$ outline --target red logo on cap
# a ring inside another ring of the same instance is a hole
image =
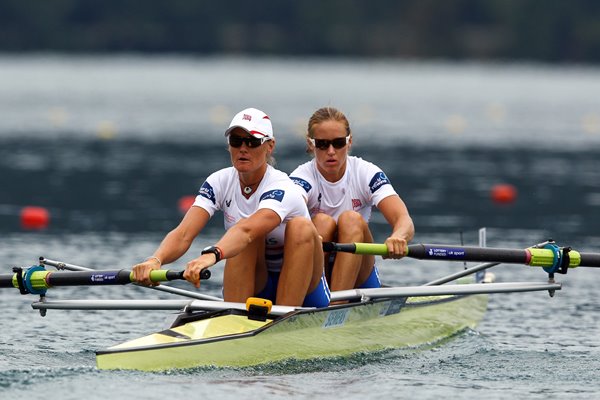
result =
[[[252,115],[244,114],[242,118],[242,120],[246,120],[251,121],[252,117],[250,116]]]

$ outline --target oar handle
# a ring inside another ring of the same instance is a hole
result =
[[[346,243],[324,242],[323,245],[323,250],[326,252],[345,252],[357,254],[368,255],[377,255],[384,256],[388,255],[388,249],[385,244],[369,243]]]
[[[150,279],[154,282],[159,282],[177,280],[183,280],[185,279],[183,275],[185,271],[164,270],[154,270],[150,272]],[[211,278],[211,273],[209,269],[203,269],[200,274],[200,280],[207,280]],[[133,276],[133,272],[131,272],[130,277],[130,281],[134,282]]]

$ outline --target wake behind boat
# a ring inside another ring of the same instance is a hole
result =
[[[163,285],[153,288],[192,298],[188,300],[72,300],[50,301],[44,296],[49,287],[65,285],[93,285],[124,284],[132,282],[131,271],[99,271],[41,258],[40,265],[0,276],[0,287],[16,287],[24,294],[40,294],[40,300],[31,305],[44,315],[47,309],[81,309],[179,310],[180,314],[169,328],[96,352],[98,369],[130,369],[151,371],[204,366],[232,367],[257,365],[291,359],[304,360],[326,357],[335,357],[394,348],[415,347],[433,344],[477,325],[486,311],[488,294],[533,291],[548,291],[551,295],[562,286],[554,281],[554,274],[579,266],[600,267],[600,254],[580,253],[569,248],[561,248],[552,242],[546,242],[524,250],[436,245],[410,245],[407,256],[413,258],[463,261],[489,261],[420,286],[390,287],[375,289],[355,289],[332,293],[332,301],[348,302],[319,309],[273,306],[267,300],[251,298],[246,304],[224,302],[216,298]],[[549,277],[548,282],[532,282],[494,283],[484,271],[500,262],[517,263],[543,267]],[[329,250],[381,254],[385,254],[385,245],[328,243]],[[153,271],[152,281],[181,279],[180,271]],[[45,270],[45,266],[52,266],[70,272]],[[462,282],[456,284],[445,284],[458,279]]]

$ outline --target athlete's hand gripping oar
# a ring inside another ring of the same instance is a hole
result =
[[[584,267],[593,267],[600,268],[600,253],[589,253],[579,252],[567,247],[562,248],[553,243],[548,243],[542,248],[515,249],[428,244],[413,244],[408,246],[406,256],[412,258],[438,260],[509,263],[543,267],[546,272],[551,273],[557,272],[566,273],[567,268]],[[326,241],[323,245],[324,251],[336,251],[384,256],[388,254],[386,244],[366,243],[347,243],[343,244]]]
[[[41,266],[33,266],[27,269],[16,268],[14,274],[4,274],[0,275],[0,288],[5,287],[12,287],[19,288],[22,294],[32,293],[33,294],[43,294],[48,288],[59,286],[75,286],[122,285],[135,282],[132,271],[126,270],[105,270],[83,271],[71,271],[67,272],[59,271],[47,271]],[[153,270],[150,275],[152,282],[158,282],[184,279],[183,276],[184,271],[162,270]],[[211,274],[209,270],[203,270],[201,274],[201,279],[209,279]]]

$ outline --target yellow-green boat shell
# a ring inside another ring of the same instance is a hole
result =
[[[97,352],[97,368],[102,369],[127,369],[153,371],[209,366],[226,367],[240,367],[264,364],[290,359],[303,360],[325,357],[340,357],[357,353],[429,345],[454,335],[468,328],[474,328],[481,321],[487,307],[487,295],[470,295],[466,296],[447,296],[381,299],[335,306],[322,309],[298,311],[263,321],[252,320],[243,312],[229,310],[205,314],[201,319],[133,340]]]

